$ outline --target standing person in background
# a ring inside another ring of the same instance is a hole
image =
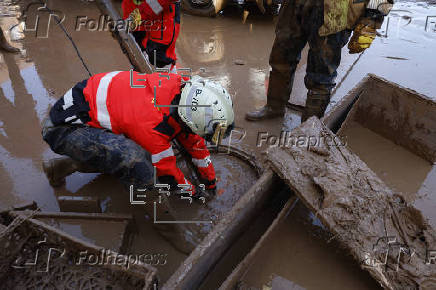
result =
[[[123,16],[124,19],[130,18],[133,32],[132,33],[141,49],[148,58],[151,64],[156,64],[156,67],[163,68],[173,69],[177,59],[175,51],[175,45],[179,34],[180,24],[180,3],[173,0],[123,0],[122,4]]]
[[[351,53],[360,53],[370,46],[376,35],[376,29],[380,27],[383,21],[383,17],[388,13],[392,5],[391,0],[285,0],[284,5],[281,9],[276,29],[276,37],[269,60],[271,67],[267,97],[267,104],[260,109],[246,114],[246,120],[256,121],[284,116],[283,115],[292,90],[294,77],[297,66],[301,58],[301,52],[308,42],[310,48],[308,54],[306,75],[304,81],[308,90],[306,104],[302,116],[302,122],[313,116],[322,117],[330,101],[331,93],[335,85],[335,79],[337,75],[337,69],[341,60],[341,49],[347,43],[353,28],[354,32],[348,47]]]
[[[0,50],[6,51],[7,52],[16,53],[20,51],[19,49],[12,46],[8,43],[1,27],[0,28]]]

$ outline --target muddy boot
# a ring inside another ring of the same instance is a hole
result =
[[[20,51],[19,49],[12,46],[8,43],[5,37],[2,29],[0,27],[0,49],[1,49],[7,52],[16,53]]]
[[[331,94],[319,93],[313,90],[309,90],[307,94],[306,105],[302,115],[301,122],[305,122],[306,120],[312,116],[317,116],[315,117],[322,118],[324,115],[324,113],[330,101]]]
[[[158,198],[155,200],[156,204],[156,221],[153,226],[157,232],[165,238],[174,248],[183,253],[189,255],[195,248],[200,242],[194,235],[192,231],[189,229],[189,225],[180,223],[172,223],[177,220],[173,209],[172,209],[166,196],[163,195],[161,199],[161,203],[158,202]],[[169,222],[171,223],[164,223]]]
[[[283,117],[284,113],[284,109],[274,109],[271,107],[267,105],[266,105],[258,110],[246,113],[245,118],[250,121],[259,121],[263,120],[276,118],[281,117]]]
[[[76,161],[68,157],[57,158],[51,159],[47,161],[43,161],[42,167],[48,179],[51,186],[55,187],[59,187],[65,184],[65,178],[75,172],[90,173],[95,173],[96,171],[95,169],[85,164]]]

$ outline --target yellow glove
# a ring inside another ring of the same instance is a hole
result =
[[[129,16],[130,22],[130,30],[133,31],[137,29],[142,23],[141,15],[139,9],[137,8],[133,10]]]
[[[356,26],[353,32],[353,35],[351,39],[348,44],[349,53],[351,54],[363,52],[365,49],[369,48],[376,36],[376,24],[371,21],[363,21]]]

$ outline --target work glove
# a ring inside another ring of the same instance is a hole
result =
[[[380,1],[373,1],[377,3],[368,4],[368,8],[366,9],[365,14],[358,22],[353,32],[353,35],[351,39],[348,44],[349,52],[350,54],[363,52],[365,49],[369,48],[375,38],[377,33],[376,30],[380,28],[382,24],[384,19],[385,13],[389,13],[390,9],[387,5],[384,5],[383,2],[390,2],[386,0]],[[378,9],[373,9],[373,6],[380,8]]]
[[[205,189],[208,190],[216,189],[216,178],[212,180],[208,180],[204,178],[200,178],[200,183],[205,185]]]
[[[138,27],[139,28],[142,23],[141,13],[140,12],[138,8],[136,8],[130,13],[129,18],[130,22],[129,23],[129,27],[131,31],[135,31]]]
[[[365,17],[357,24],[353,32],[353,35],[348,44],[349,54],[362,53],[365,49],[369,48],[376,36],[377,23],[376,20],[371,19]]]

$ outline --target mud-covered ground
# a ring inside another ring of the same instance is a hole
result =
[[[35,200],[44,211],[59,211],[56,196],[65,195],[96,195],[101,199],[103,210],[107,212],[132,212],[144,221],[148,218],[138,206],[130,206],[128,194],[117,181],[109,176],[94,174],[75,174],[68,177],[65,188],[55,189],[50,186],[41,168],[41,161],[56,156],[42,140],[40,123],[53,103],[75,83],[89,77],[71,43],[53,20],[49,26],[42,12],[38,31],[32,31],[37,6],[29,6],[26,32],[17,17],[27,1],[23,0],[19,5],[12,5],[9,0],[0,3],[0,24],[13,45],[21,49],[19,54],[0,53],[0,210],[15,204]],[[265,94],[269,70],[268,59],[274,36],[275,18],[259,15],[249,15],[246,21],[242,21],[242,11],[229,9],[215,18],[204,18],[182,14],[181,31],[177,44],[178,67],[189,67],[194,72],[222,83],[233,96],[236,113],[236,123],[246,134],[240,143],[258,153],[267,146],[263,143],[258,146],[258,137],[260,133],[279,136],[283,120],[273,120],[257,123],[245,122],[244,115],[247,111],[262,106],[266,100]],[[373,73],[422,93],[436,100],[436,85],[434,81],[436,37],[436,6],[423,2],[399,1],[379,32],[383,35],[375,40],[371,48],[360,57],[348,54],[345,47],[337,80],[340,84],[332,101],[333,105],[368,73]],[[304,272],[295,279],[295,271],[285,277],[308,289],[318,289],[311,272],[314,265],[339,271],[315,271],[318,281],[335,281],[334,289],[348,289],[353,288],[370,289],[374,286],[365,274],[353,268],[351,261],[339,258],[337,254],[325,254],[335,251],[334,247],[324,246],[324,239],[302,232],[303,225],[289,219],[289,233],[283,235],[274,247],[290,249],[290,254],[300,253],[299,259],[307,259],[307,263],[292,262],[289,268]],[[75,30],[77,17],[85,16],[89,19],[99,19],[100,13],[92,1],[68,0],[47,1],[49,7],[65,17],[64,24],[77,46],[84,61],[92,73],[130,69],[130,64],[108,31]],[[143,235],[137,243],[141,245],[141,250],[164,251],[168,257],[168,263],[161,275],[164,280],[174,271],[185,256],[161,239],[145,235],[151,226],[143,226]],[[408,200],[422,206],[430,214],[436,207],[435,191],[410,182],[411,194]],[[303,105],[306,91],[303,83],[307,47],[303,52],[301,62],[297,70],[291,102]],[[275,267],[265,267],[263,275],[253,272],[257,280],[252,282],[258,287],[267,282]],[[282,265],[274,260],[280,250],[275,253],[264,254],[265,264],[270,258],[273,265]],[[422,180],[426,180],[426,170],[418,176]],[[434,177],[425,184],[435,184]]]

